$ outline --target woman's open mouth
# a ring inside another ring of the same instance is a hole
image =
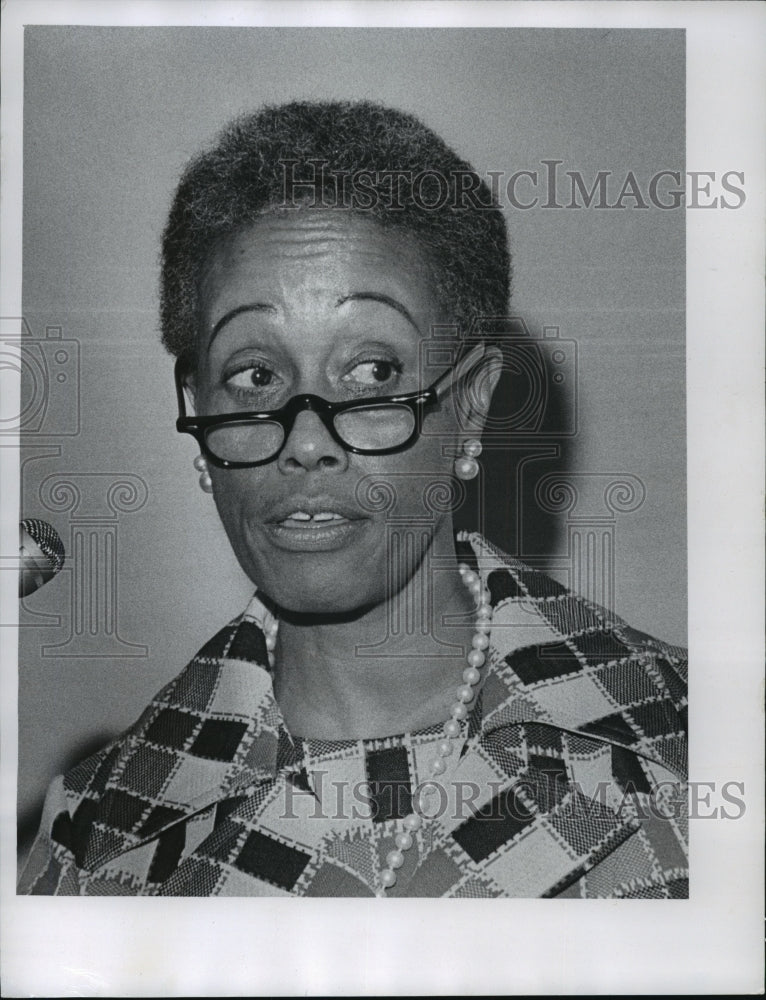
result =
[[[327,551],[342,547],[365,523],[366,518],[352,518],[334,510],[318,510],[310,512],[302,509],[295,509],[283,517],[267,524],[267,528],[273,540],[279,547],[293,551]]]

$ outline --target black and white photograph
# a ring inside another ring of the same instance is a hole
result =
[[[763,81],[764,12],[746,4],[381,4],[10,4],[13,26],[4,35],[4,164],[2,353],[3,569],[3,949],[13,995],[237,995],[350,993],[720,992],[757,983],[762,875],[761,597],[762,394],[763,244],[763,93],[740,106],[743,69]],[[26,932],[31,956],[42,920],[55,928],[45,974],[17,953]],[[724,6],[731,9],[726,68],[709,61]],[[716,930],[739,884],[738,915]],[[237,940],[252,953],[233,969]],[[693,935],[714,936],[720,956]]]

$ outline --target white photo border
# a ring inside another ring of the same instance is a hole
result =
[[[763,582],[763,348],[765,9],[757,3],[604,2],[600,3],[292,3],[92,2],[5,0],[2,40],[2,311],[21,316],[22,64],[24,24],[372,26],[685,28],[687,43],[687,169],[744,172],[747,201],[738,211],[687,211],[688,510],[692,781],[743,781],[746,812],[738,821],[692,821],[692,895],[689,901],[477,901],[401,900],[392,905],[346,900],[268,900],[50,899],[15,896],[16,641],[13,629],[2,629],[2,753],[1,798],[2,977],[5,995],[170,996],[586,993],[749,993],[762,987],[763,783],[762,686]],[[2,447],[2,552],[13,551],[17,528],[18,472],[16,450]],[[15,577],[0,573],[3,604],[16,606]]]

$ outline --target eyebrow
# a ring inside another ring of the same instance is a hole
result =
[[[350,301],[374,301],[382,303],[394,309],[404,316],[415,329],[420,332],[418,325],[406,307],[399,301],[385,294],[371,291],[364,291],[350,294],[337,300],[336,308]],[[276,312],[276,308],[268,303],[257,302],[240,305],[229,311],[215,323],[208,341],[208,350],[218,334],[225,325],[237,316],[247,312]]]
[[[349,295],[341,298],[336,302],[336,306],[339,307],[349,301],[373,301],[380,302],[393,308],[406,318],[419,334],[420,329],[412,316],[405,306],[397,300],[385,294],[371,291],[364,291],[349,294]]]
[[[241,305],[231,310],[218,320],[213,327],[207,346],[209,348],[217,335],[224,326],[238,315],[248,312],[268,312],[272,313],[276,312],[276,308],[268,303],[256,302]]]

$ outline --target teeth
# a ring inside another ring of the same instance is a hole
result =
[[[324,522],[332,520],[341,520],[342,516],[334,512],[318,512],[314,516],[302,511],[297,511],[290,514],[285,520],[290,520],[308,522],[312,521],[319,522]]]

